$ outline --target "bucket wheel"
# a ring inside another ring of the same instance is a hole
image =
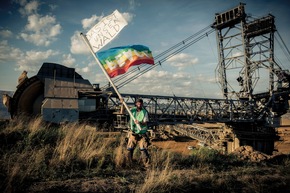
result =
[[[12,101],[10,108],[11,108],[10,113],[12,118],[15,116],[23,114],[26,115],[31,116],[35,116],[41,114],[41,108],[42,102],[44,98],[44,85],[42,81],[36,76],[32,76],[34,77],[29,78],[19,85],[13,96]]]

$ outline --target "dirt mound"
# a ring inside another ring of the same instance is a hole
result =
[[[233,153],[233,154],[237,155],[240,159],[244,160],[248,160],[254,162],[260,162],[264,160],[267,160],[271,158],[271,156],[255,150],[254,151],[253,147],[249,146],[240,146],[240,147],[234,150]]]

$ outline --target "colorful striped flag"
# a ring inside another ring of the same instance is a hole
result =
[[[110,78],[112,78],[118,76],[118,75],[126,73],[131,66],[143,64],[144,63],[154,65],[154,60],[152,54],[152,53],[149,49],[149,48],[143,45],[132,45],[130,46],[125,46],[112,48],[108,50],[97,52],[96,54],[104,68],[108,74]]]

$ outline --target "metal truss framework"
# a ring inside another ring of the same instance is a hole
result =
[[[168,96],[146,95],[122,94],[125,101],[129,106],[134,106],[136,99],[141,98],[143,99],[145,108],[149,113],[150,117],[150,121],[155,125],[166,124],[177,124],[179,123],[188,124],[206,122],[220,122],[224,123],[229,122],[251,122],[256,121],[259,116],[261,112],[255,103],[247,101],[237,100],[215,99],[198,98],[184,97]],[[117,96],[112,94],[113,95],[108,95],[108,108],[113,109],[120,109],[120,102]],[[247,105],[243,104],[247,102]]]
[[[174,130],[178,132],[183,135],[199,140],[199,141],[201,144],[202,145],[210,146],[212,147],[216,145],[217,146],[222,144],[221,142],[225,140],[224,135],[222,134],[224,130],[223,128],[219,128],[211,129],[205,128],[194,124],[192,125],[180,125],[180,124],[174,126]]]
[[[274,33],[276,29],[274,22],[274,17],[270,13],[268,16],[257,19],[250,22],[249,21],[244,9],[244,4],[240,4],[239,6],[224,13],[216,14],[215,23],[211,26],[216,29],[219,53],[219,64],[217,70],[218,78],[222,88],[223,94],[225,98],[234,97],[243,99],[252,100],[254,92],[254,89],[261,78],[260,70],[262,69],[269,74],[267,78],[269,82],[268,90],[270,97],[280,84],[283,79],[280,74],[283,74],[281,67],[274,61]],[[232,76],[236,73],[236,77]],[[236,90],[240,87],[239,91]],[[277,83],[275,88],[275,82]]]

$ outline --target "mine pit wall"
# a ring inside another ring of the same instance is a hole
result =
[[[290,113],[286,113],[285,115],[281,116],[280,125],[281,126],[276,128],[276,132],[279,138],[274,144],[274,153],[278,153],[289,154],[290,152]]]

